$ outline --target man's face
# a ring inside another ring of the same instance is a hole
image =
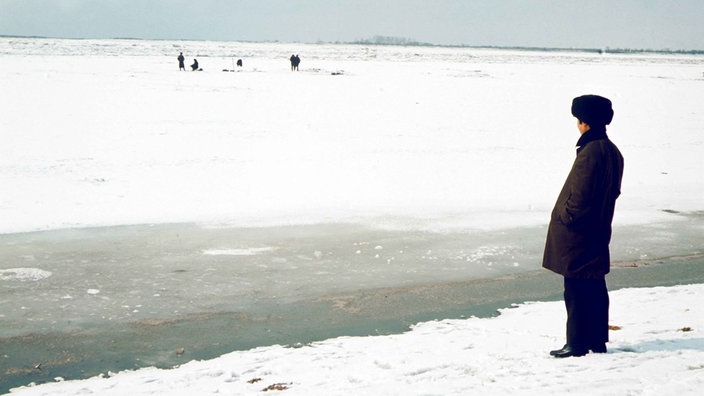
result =
[[[588,131],[589,131],[590,127],[588,124],[578,119],[577,120],[577,126],[580,133],[582,135]]]

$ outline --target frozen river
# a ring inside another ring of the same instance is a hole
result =
[[[544,232],[543,228],[510,229],[493,232],[440,233],[375,229],[359,225],[337,224],[252,228],[217,228],[186,224],[173,224],[75,229],[0,235],[0,262],[14,267],[0,270],[4,293],[1,301],[3,325],[0,336],[11,337],[55,331],[69,332],[95,326],[110,326],[143,321],[173,320],[194,315],[240,312],[249,315],[266,307],[298,304],[302,302],[328,302],[331,307],[356,313],[355,305],[356,295],[382,289],[408,290],[430,286],[523,275],[540,269]],[[614,266],[625,267],[651,264],[674,257],[690,257],[702,253],[701,232],[704,215],[690,215],[688,221],[616,229],[613,252]]]
[[[494,315],[497,309],[520,301],[560,299],[561,278],[539,269],[544,229],[531,227],[490,233],[439,233],[373,229],[359,225],[339,224],[252,228],[216,228],[187,224],[173,224],[76,229],[0,235],[0,262],[19,266],[0,271],[3,293],[0,303],[2,322],[0,371],[5,372],[4,387],[55,378],[72,378],[152,365],[168,367],[194,359],[212,358],[228,351],[274,344],[295,346],[342,335],[388,334],[407,330],[411,324],[431,319]],[[701,243],[702,215],[692,215],[687,221],[617,229],[615,235],[614,272],[608,279],[611,288],[704,282],[704,250]]]

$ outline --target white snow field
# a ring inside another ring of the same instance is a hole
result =
[[[247,225],[353,220],[363,219],[397,227],[460,228],[501,228],[543,224],[573,159],[578,133],[569,109],[573,97],[587,93],[603,94],[614,101],[615,118],[608,132],[626,158],[626,172],[615,224],[651,222],[668,216],[659,210],[700,211],[704,190],[702,166],[702,56],[630,55],[411,47],[375,47],[331,45],[12,39],[0,39],[2,98],[0,179],[5,187],[0,205],[0,232],[13,232],[84,226],[176,222]],[[179,51],[199,60],[204,72],[179,72],[176,60]],[[299,73],[289,71],[288,53],[300,53],[302,60]],[[245,67],[229,73],[235,58],[243,58]]]

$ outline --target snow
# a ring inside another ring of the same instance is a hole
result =
[[[5,281],[10,281],[14,280],[21,281],[36,281],[41,280],[47,278],[53,274],[49,271],[47,271],[37,268],[11,268],[7,269],[0,269],[0,280]]]
[[[247,395],[261,394],[262,390],[277,384],[284,388],[284,395],[348,395],[352,394],[415,395],[489,394],[544,395],[580,394],[587,395],[699,395],[704,384],[704,307],[700,303],[704,285],[679,286],[621,290],[611,293],[610,332],[609,352],[576,358],[554,359],[547,352],[562,345],[565,316],[563,302],[531,302],[502,310],[500,316],[494,318],[432,321],[417,324],[408,332],[396,335],[365,337],[342,337],[297,347],[270,346],[230,353],[209,361],[192,361],[174,369],[166,370],[151,368],[121,372],[79,381],[58,382],[12,390],[13,395],[64,395],[68,394],[135,395],[167,394],[172,395],[228,394]]]
[[[0,46],[4,67],[0,77],[5,94],[0,99],[3,154],[0,160],[0,182],[14,187],[4,192],[0,206],[0,233],[74,227],[177,222],[229,225],[292,224],[356,220],[388,227],[446,229],[494,229],[542,224],[571,162],[578,134],[568,108],[574,95],[597,92],[614,100],[616,116],[608,131],[626,157],[626,174],[616,222],[636,224],[672,218],[659,210],[696,211],[704,195],[704,179],[700,158],[703,141],[698,129],[702,121],[701,56],[631,56],[462,49],[227,43],[1,39]],[[200,58],[205,72],[177,72],[174,52]],[[290,51],[302,54],[301,72],[292,73],[287,65]],[[242,56],[245,67],[232,73],[220,71]]]
[[[263,247],[259,248],[234,249],[212,249],[204,250],[203,253],[205,255],[224,255],[245,256],[249,256],[256,255],[261,253],[274,251],[276,249],[273,247]]]
[[[204,230],[328,224],[360,224],[371,229],[473,236],[462,249],[427,250],[422,256],[400,240],[351,239],[300,251],[296,244],[248,244],[239,240],[211,244],[181,243],[194,267],[198,258],[250,260],[240,268],[219,269],[217,274],[264,274],[274,279],[270,292],[293,299],[291,281],[311,296],[344,277],[344,292],[364,278],[369,288],[422,280],[446,281],[465,276],[480,263],[488,274],[499,256],[512,259],[508,266],[533,268],[537,263],[523,264],[529,249],[523,237],[508,242],[498,239],[522,229],[540,231],[571,164],[578,133],[568,109],[572,97],[592,92],[613,100],[616,115],[607,132],[625,156],[624,181],[614,220],[617,256],[624,261],[702,253],[703,138],[704,58],[697,55],[611,54],[416,47],[107,40],[0,39],[0,87],[0,132],[1,234],[125,225],[195,223]],[[656,394],[697,394],[704,381],[702,284],[663,288],[618,290],[612,293],[611,334],[610,353],[557,361],[546,354],[563,343],[564,307],[558,302],[523,303],[494,317],[419,323],[408,333],[382,336],[336,338],[297,347],[272,346],[233,352],[213,360],[188,362],[173,370],[148,368],[77,381],[63,381],[15,390],[16,394],[257,394],[270,385],[281,384],[287,394]],[[182,279],[145,264],[154,256],[125,253],[95,260],[106,264],[104,268],[81,256],[51,263],[38,252],[21,253],[0,263],[0,287],[7,288],[0,314],[12,334],[32,333],[31,322],[58,327],[54,312],[82,324],[76,313],[96,312],[125,319],[147,314],[141,294],[160,298],[152,310],[168,309],[166,291]],[[183,300],[191,301],[245,286],[216,277],[217,287],[183,283]],[[336,260],[353,262],[356,270],[337,277],[340,267],[321,267],[334,249],[347,251]],[[203,72],[178,72],[176,57],[180,51],[200,62]],[[74,302],[40,318],[35,310],[53,299]],[[287,63],[291,52],[302,55],[301,72],[291,72]],[[150,249],[160,250],[160,241],[151,239]],[[245,61],[241,69],[232,65],[239,57]],[[6,302],[24,298],[20,308]],[[112,260],[122,260],[119,268],[110,268]],[[237,298],[253,296],[247,288]]]

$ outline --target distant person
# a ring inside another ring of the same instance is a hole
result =
[[[610,124],[614,114],[610,99],[594,95],[587,95],[574,98],[570,112],[577,118],[577,127],[581,135],[577,143],[576,157],[552,212],[547,234],[542,267],[564,276],[564,299],[567,313],[566,334],[566,343],[562,349],[550,351],[550,355],[559,358],[585,355],[590,351],[597,353],[605,353],[608,340],[608,321],[609,299],[605,278],[610,271],[610,255],[609,246],[616,199],[619,198],[624,164],[622,155],[606,134],[606,125]]]
[[[291,66],[291,70],[294,71],[295,69],[295,61],[296,57],[295,55],[291,55],[290,60]]]
[[[197,59],[194,59],[194,63],[191,65],[192,71],[196,71],[199,70],[199,65]]]
[[[243,62],[242,59],[238,59],[236,63],[238,67],[242,67],[243,66]]]
[[[179,64],[179,68],[180,72],[181,70],[185,71],[185,65],[184,63],[185,59],[182,53],[183,52],[181,52],[177,59],[178,59]]]

